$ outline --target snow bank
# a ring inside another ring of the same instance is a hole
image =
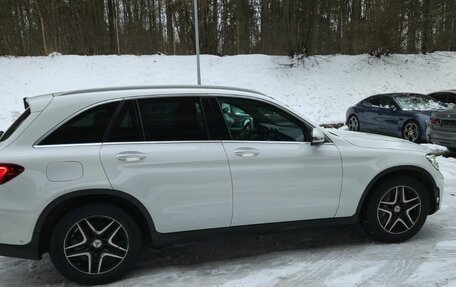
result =
[[[221,57],[209,55],[202,55],[202,83],[209,85],[226,85],[254,89],[271,95],[286,103],[303,111],[310,119],[320,123],[343,122],[347,107],[372,94],[399,91],[425,93],[442,89],[456,88],[456,53],[440,52],[426,55],[396,55],[383,59],[371,58],[366,55],[348,56],[342,55],[309,57],[302,62],[286,57],[259,55],[242,55]],[[21,98],[35,95],[68,90],[110,86],[139,85],[191,84],[196,82],[195,68],[195,56],[128,56],[64,56],[54,53],[47,57],[0,57],[0,129],[5,129],[23,108]]]

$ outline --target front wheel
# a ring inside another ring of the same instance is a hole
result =
[[[419,124],[415,121],[408,121],[404,126],[402,132],[402,137],[407,140],[412,142],[417,143],[420,141],[421,137],[421,129]]]
[[[90,285],[106,284],[118,280],[128,272],[135,264],[140,257],[142,240],[140,230],[134,219],[127,213],[118,207],[106,204],[90,204],[75,209],[64,215],[54,228],[51,237],[49,249],[50,256],[54,265],[64,276],[73,281],[81,284]]]
[[[427,218],[428,210],[428,198],[425,190],[422,184],[413,178],[407,177],[398,177],[386,181],[377,186],[368,200],[366,213],[367,223],[367,227],[372,235],[378,240],[388,242],[400,242],[408,239],[417,233],[421,228]]]

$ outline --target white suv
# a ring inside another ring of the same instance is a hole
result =
[[[227,231],[261,228],[280,229],[286,227],[360,223],[377,239],[389,242],[403,241],[417,233],[429,215],[439,210],[443,188],[443,179],[434,156],[424,147],[399,139],[359,133],[324,130],[269,97],[254,91],[222,87],[183,86],[177,87],[136,87],[87,90],[25,98],[26,110],[0,140],[0,254],[19,258],[38,259],[48,250],[56,268],[69,279],[84,284],[103,284],[119,279],[135,264],[144,245],[160,246]]]

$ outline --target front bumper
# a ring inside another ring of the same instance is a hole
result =
[[[435,170],[434,174],[433,175],[435,186],[433,187],[435,196],[435,206],[431,213],[429,214],[432,214],[438,211],[441,207],[444,191],[444,179],[443,174],[439,171]]]

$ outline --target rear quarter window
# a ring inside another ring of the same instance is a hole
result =
[[[89,109],[77,115],[59,127],[38,144],[41,145],[50,145],[73,144],[96,143],[100,143],[102,142],[112,116],[115,112],[119,104],[118,102],[114,102],[100,105]]]
[[[2,142],[9,138],[22,124],[28,117],[31,113],[30,109],[28,107],[14,122],[0,138],[0,142]]]

